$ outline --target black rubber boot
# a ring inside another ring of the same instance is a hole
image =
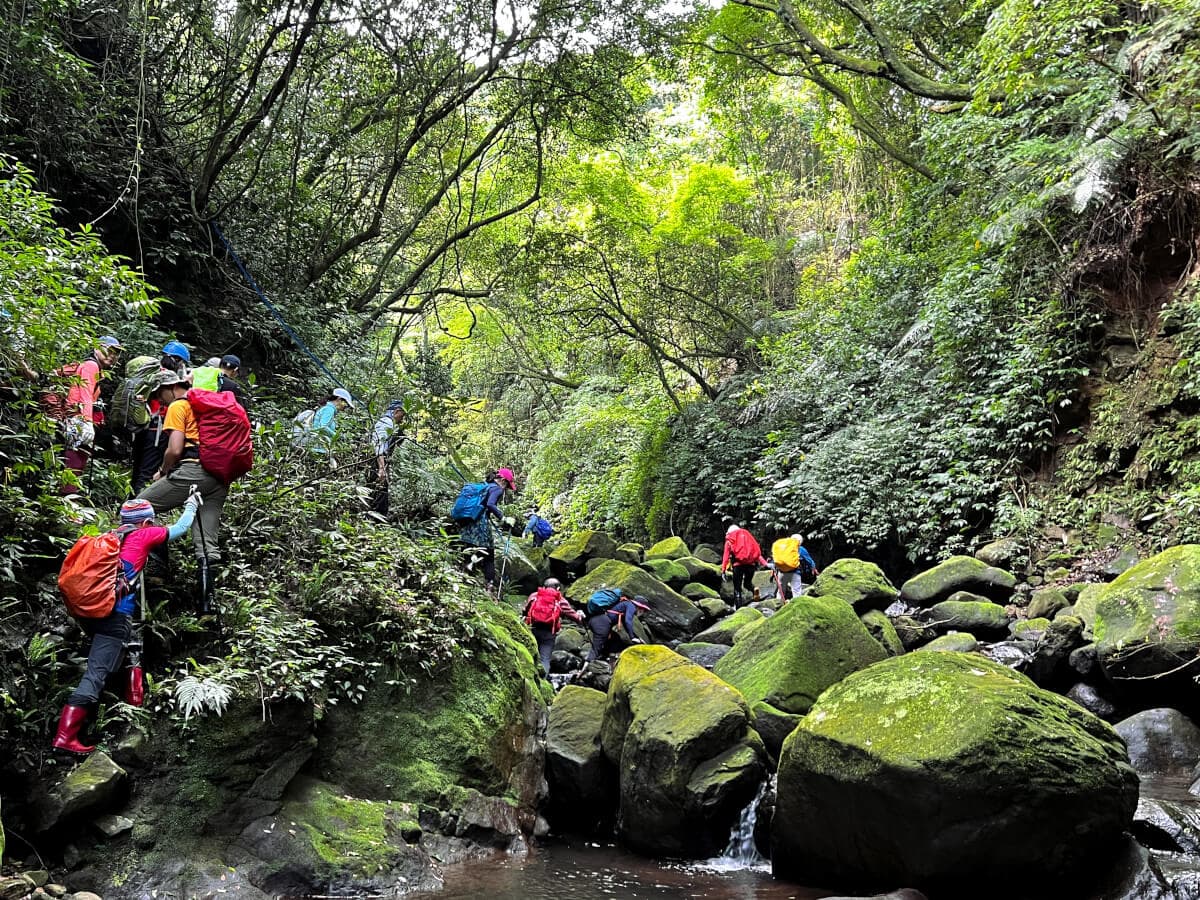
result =
[[[197,584],[198,592],[197,611],[200,616],[212,615],[215,611],[213,597],[216,568],[212,562],[204,557],[199,557],[197,571]]]

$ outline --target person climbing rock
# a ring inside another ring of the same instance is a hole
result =
[[[510,528],[515,525],[515,520],[505,515],[499,504],[507,492],[515,492],[515,476],[511,468],[503,467],[485,478],[486,489],[482,498],[482,511],[477,518],[461,527],[459,538],[472,552],[472,558],[468,568],[478,565],[483,573],[489,595],[498,598],[501,587],[496,577],[494,539],[490,520],[494,519]]]
[[[805,588],[819,573],[813,559],[803,544],[803,536],[797,532],[787,537],[776,540],[772,546],[772,559],[776,572],[783,576],[789,576],[786,586],[788,593],[787,599],[793,599],[803,594]]]
[[[386,520],[390,504],[390,457],[393,450],[405,436],[402,426],[406,418],[406,412],[402,400],[396,399],[391,401],[373,427],[372,434],[372,443],[375,456],[374,466],[370,473],[370,480],[373,488],[369,511]]]
[[[638,613],[650,608],[645,597],[637,596],[630,598],[619,588],[603,588],[593,593],[588,602],[587,613],[587,626],[591,634],[591,646],[586,661],[591,662],[607,654],[614,629],[623,628],[627,644],[639,644],[643,641],[635,636],[634,621]]]
[[[82,743],[80,733],[88,717],[90,708],[98,703],[107,680],[120,666],[131,636],[133,618],[137,610],[137,590],[139,578],[151,551],[158,546],[181,537],[191,528],[197,508],[203,504],[202,496],[194,491],[188,496],[178,520],[168,528],[154,525],[155,510],[149,501],[142,499],[125,501],[120,510],[121,527],[116,530],[121,540],[119,558],[124,580],[118,583],[121,589],[111,613],[101,618],[77,618],[78,624],[92,640],[84,676],[62,709],[52,747],[76,753],[89,753],[95,748]],[[131,656],[123,682],[125,702],[140,707],[144,697],[144,675],[139,658]]]
[[[768,561],[763,557],[760,546],[748,530],[735,524],[730,526],[727,530],[721,567],[723,577],[732,565],[733,580],[734,606],[741,606],[744,589],[753,592],[753,575],[759,565],[768,565]]]
[[[47,414],[59,422],[63,444],[62,460],[65,467],[75,474],[75,478],[64,480],[60,486],[60,493],[67,498],[77,498],[82,478],[92,453],[97,426],[103,422],[103,413],[98,402],[101,394],[100,381],[103,373],[119,361],[123,348],[116,337],[107,335],[99,338],[90,358],[63,367],[55,374],[68,385],[64,395],[52,391],[42,396],[42,404]]]
[[[537,509],[531,509],[526,513],[527,521],[521,537],[533,537],[533,547],[542,547],[548,538],[553,535],[554,529],[551,522],[538,514]]]
[[[152,482],[139,495],[139,499],[149,500],[158,515],[183,506],[194,487],[203,497],[204,503],[193,528],[193,543],[198,563],[198,608],[202,615],[213,612],[213,589],[220,562],[219,537],[221,515],[229,487],[224,481],[207,471],[200,463],[200,429],[195,413],[186,397],[189,389],[187,381],[176,379],[173,383],[165,384],[161,391],[168,403],[163,424],[166,443],[162,464],[152,477]]]
[[[538,644],[539,654],[544,672],[548,677],[551,666],[551,657],[555,644],[555,637],[561,629],[561,618],[565,616],[576,622],[582,621],[584,616],[573,608],[561,591],[561,582],[553,577],[547,579],[539,589],[529,595],[523,614],[524,621],[528,624]]]

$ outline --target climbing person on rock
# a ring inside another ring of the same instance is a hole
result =
[[[749,592],[753,591],[753,575],[759,565],[768,566],[768,561],[763,557],[760,546],[748,530],[735,524],[730,526],[727,530],[721,567],[722,577],[732,567],[733,578],[734,606],[741,606],[743,587]]]
[[[803,545],[803,536],[797,532],[787,537],[776,540],[772,546],[772,559],[776,572],[783,576],[790,576],[786,584],[788,591],[788,597],[779,599],[793,599],[803,594],[806,584],[810,584],[819,572],[812,557]]]
[[[80,733],[88,717],[90,708],[98,703],[107,680],[120,666],[131,636],[133,618],[136,611],[138,580],[152,550],[156,547],[179,538],[191,528],[196,511],[203,503],[202,495],[194,491],[187,497],[182,514],[170,528],[154,525],[155,511],[149,500],[139,499],[125,501],[120,510],[120,527],[116,530],[120,543],[119,559],[121,571],[112,612],[98,618],[79,617],[75,620],[92,639],[85,674],[61,711],[52,747],[77,753],[90,753],[95,747],[82,744]],[[130,658],[123,682],[123,697],[130,705],[141,706],[144,698],[144,675],[139,659]]]
[[[561,629],[561,618],[565,616],[576,622],[582,621],[584,616],[573,608],[561,591],[561,582],[553,577],[547,579],[542,586],[529,595],[523,614],[524,621],[530,627],[538,646],[540,658],[545,675],[550,675],[551,657],[555,644],[555,637]]]
[[[624,628],[626,643],[631,644],[643,643],[634,632],[634,620],[638,613],[650,608],[644,596],[628,597],[622,588],[601,588],[592,594],[587,603],[587,626],[591,634],[591,648],[585,661],[590,662],[606,655],[614,629]]]
[[[406,418],[406,413],[402,399],[395,399],[390,402],[383,413],[373,426],[372,441],[375,458],[369,477],[373,489],[370,505],[370,512],[385,520],[390,507],[390,456],[394,449],[404,438],[403,424]]]
[[[485,478],[486,487],[482,494],[482,510],[476,518],[461,526],[459,538],[473,551],[469,569],[478,564],[484,576],[488,593],[494,598],[499,597],[501,588],[496,577],[494,539],[490,520],[494,519],[509,528],[515,526],[515,520],[505,515],[499,504],[507,492],[515,492],[515,476],[511,468],[503,467]]]
[[[42,402],[47,414],[59,422],[63,445],[62,459],[64,466],[76,475],[75,480],[64,480],[60,486],[60,492],[64,497],[77,498],[79,494],[79,485],[92,454],[97,426],[103,423],[103,413],[99,406],[102,373],[114,366],[119,361],[123,348],[116,337],[108,335],[99,338],[91,356],[85,360],[62,367],[55,374],[67,384],[65,396],[51,391],[43,396]]]
[[[554,528],[550,521],[539,515],[537,509],[531,509],[526,514],[527,521],[521,537],[533,537],[533,547],[542,547],[548,538],[554,534]]]

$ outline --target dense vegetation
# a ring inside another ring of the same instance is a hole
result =
[[[262,422],[285,421],[327,385],[232,264],[217,224],[302,341],[365,400],[405,395],[421,441],[396,468],[400,530],[359,521],[361,473],[310,471],[269,424],[260,438],[260,471],[233,495],[228,653],[174,670],[171,697],[216,705],[227,687],[331,702],[360,693],[366,665],[425,666],[487,639],[451,601],[460,582],[436,522],[458,478],[446,458],[473,470],[513,463],[527,499],[570,525],[603,527],[631,538],[712,537],[733,520],[814,535],[820,556],[854,551],[900,567],[1013,534],[1033,553],[1048,537],[1084,550],[1123,541],[1162,545],[1200,538],[1200,304],[1192,277],[1197,228],[1197,4],[1184,0],[1134,7],[1108,2],[993,0],[980,4],[730,2],[689,10],[648,0],[434,4],[270,0],[262,5],[8,3],[0,20],[0,216],[5,381],[18,389],[3,405],[1,519],[5,667],[3,733],[38,732],[66,662],[47,572],[76,529],[54,496],[53,430],[16,373],[15,349],[41,374],[79,356],[95,334],[112,331],[137,348],[177,335],[206,352],[237,352],[260,383]],[[118,467],[93,473],[92,496],[110,512],[125,490]],[[173,648],[186,647],[187,614],[163,612]]]

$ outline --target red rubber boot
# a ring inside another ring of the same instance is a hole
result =
[[[96,747],[83,745],[79,739],[79,733],[87,718],[88,712],[86,708],[77,706],[66,705],[62,709],[56,735],[52,745],[55,749],[59,749],[81,754],[91,753]]]
[[[129,705],[139,707],[143,705],[145,693],[145,683],[143,669],[139,664],[128,668],[128,679],[125,687],[124,698]]]

